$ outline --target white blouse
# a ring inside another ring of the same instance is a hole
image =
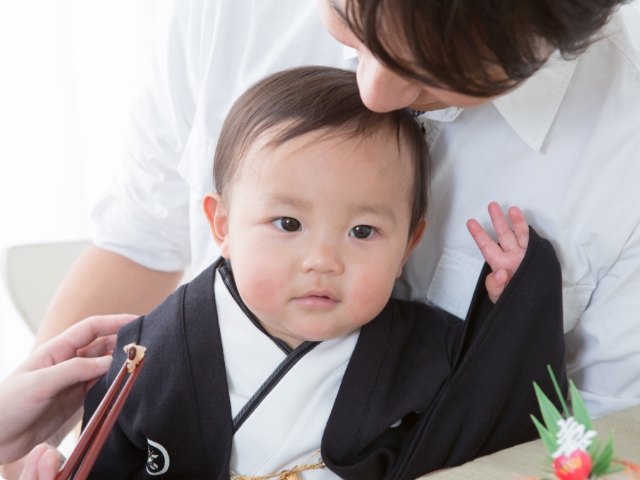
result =
[[[464,318],[483,259],[464,225],[472,216],[488,227],[487,203],[496,199],[504,207],[520,205],[529,223],[554,244],[563,267],[568,372],[583,394],[592,415],[600,416],[640,403],[640,220],[640,6],[638,2],[623,7],[605,28],[601,39],[576,61],[554,60],[517,90],[485,106],[466,110],[450,109],[422,116],[430,140],[434,174],[425,238],[410,259],[395,291],[400,296],[433,303]],[[314,0],[203,0],[187,2],[176,0],[172,11],[161,13],[156,32],[154,68],[145,92],[133,112],[134,128],[122,172],[110,193],[97,205],[94,214],[98,229],[93,242],[145,266],[164,271],[181,270],[191,263],[196,274],[219,256],[200,206],[204,195],[212,190],[212,159],[223,120],[234,100],[249,86],[269,73],[293,66],[316,64],[353,68],[356,61],[321,27]]]

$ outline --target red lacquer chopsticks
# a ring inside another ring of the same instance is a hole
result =
[[[86,480],[110,432],[114,425],[135,382],[145,360],[143,356],[146,348],[133,344],[125,346],[128,357],[95,413],[88,423],[78,441],[76,447],[54,480],[70,480],[77,466],[78,468],[73,480]],[[124,386],[121,390],[120,388],[125,379],[128,370],[130,374]]]

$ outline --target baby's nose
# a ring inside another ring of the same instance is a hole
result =
[[[344,269],[343,263],[336,249],[328,245],[324,244],[322,245],[318,245],[311,249],[309,251],[305,256],[302,263],[301,268],[304,273],[313,272],[321,274],[330,274],[339,275],[343,273]]]

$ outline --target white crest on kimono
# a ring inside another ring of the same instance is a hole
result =
[[[578,450],[586,452],[588,447],[592,444],[592,439],[596,436],[597,432],[593,430],[587,431],[584,425],[576,421],[574,417],[570,417],[565,420],[563,418],[556,423],[561,428],[557,434],[557,443],[560,447],[551,455],[554,459],[564,455],[569,456],[574,452]]]
[[[154,476],[164,474],[169,469],[170,462],[168,453],[164,447],[158,443],[147,439],[148,445],[148,455],[146,468],[147,474]],[[161,454],[162,458],[159,458]]]

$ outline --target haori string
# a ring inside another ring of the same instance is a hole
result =
[[[295,466],[291,469],[271,474],[259,476],[242,476],[233,474],[230,476],[230,480],[266,480],[276,478],[279,480],[299,480],[298,473],[305,471],[327,468],[326,467],[321,457],[316,463],[309,464],[310,460],[320,454],[320,449],[314,453],[300,466]]]

